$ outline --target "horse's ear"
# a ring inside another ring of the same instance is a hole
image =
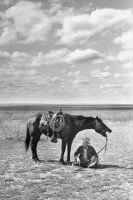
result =
[[[97,121],[99,119],[97,115],[96,117]]]

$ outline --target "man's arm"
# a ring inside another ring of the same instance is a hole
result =
[[[92,156],[94,156],[98,158],[98,155],[96,151],[93,146],[88,146],[89,148],[90,153],[91,151]]]
[[[94,154],[98,159],[98,155],[95,149],[93,147]]]
[[[74,157],[78,156],[81,152],[81,150],[82,146],[79,146],[74,154]]]
[[[79,146],[74,154],[74,158],[75,162],[78,162],[79,160],[78,156],[79,156],[81,152],[81,148],[83,147]]]

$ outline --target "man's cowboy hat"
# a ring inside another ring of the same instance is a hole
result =
[[[83,142],[85,142],[89,144],[90,144],[90,138],[88,137],[84,137],[86,138],[82,138]]]

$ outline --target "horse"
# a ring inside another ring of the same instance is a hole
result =
[[[65,164],[64,159],[64,155],[67,145],[67,162],[71,163],[70,162],[70,159],[71,147],[74,139],[77,134],[81,131],[87,129],[92,129],[104,137],[107,138],[107,136],[106,132],[111,133],[112,131],[98,116],[96,117],[85,116],[68,114],[69,113],[64,113],[65,126],[63,128],[58,134],[58,138],[62,140],[61,151],[60,159],[59,161],[63,164]],[[26,151],[28,150],[29,146],[31,146],[32,158],[34,161],[39,162],[41,162],[40,161],[37,154],[37,145],[39,141],[42,134],[46,135],[50,138],[53,134],[53,130],[51,129],[49,129],[49,135],[47,132],[46,128],[42,128],[44,127],[44,125],[42,121],[40,125],[40,122],[43,115],[40,113],[35,115],[30,118],[29,119],[27,123],[27,131],[25,141],[25,145]],[[52,111],[51,113],[50,112],[51,116],[53,115]]]

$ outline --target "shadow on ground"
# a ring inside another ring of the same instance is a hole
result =
[[[103,169],[110,168],[114,168],[117,169],[115,168],[122,169],[133,169],[132,167],[130,168],[118,165],[108,164],[99,164],[97,168],[98,169]]]
[[[132,171],[133,167],[127,167],[118,165],[110,164],[99,164],[97,168],[94,169],[107,169],[111,168],[118,169],[127,169],[125,170],[131,169]],[[62,164],[59,160],[55,160],[49,159],[51,160],[43,160],[40,162],[47,162],[50,163],[48,162],[53,163]],[[65,162],[65,165],[72,165],[72,162]]]

